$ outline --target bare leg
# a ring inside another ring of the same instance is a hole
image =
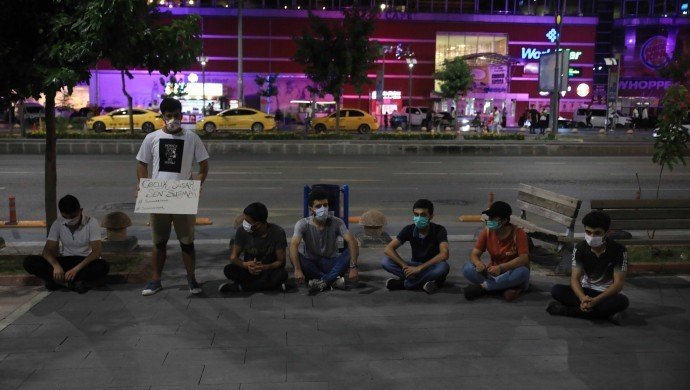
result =
[[[187,279],[191,281],[192,280],[196,280],[195,275],[195,253],[193,249],[192,251],[188,253],[182,250],[182,258],[187,274]]]

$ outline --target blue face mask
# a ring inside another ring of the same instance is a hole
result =
[[[422,229],[426,228],[429,224],[429,218],[421,216],[413,216],[413,221],[415,225],[418,229]]]
[[[486,220],[486,225],[489,230],[497,230],[501,227],[501,223],[499,221],[489,220],[487,222]]]

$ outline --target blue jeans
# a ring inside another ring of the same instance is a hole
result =
[[[410,279],[405,278],[404,272],[398,264],[385,255],[382,261],[382,266],[385,270],[399,278],[404,280],[404,288],[410,290],[420,288],[424,283],[434,280],[440,288],[444,282],[449,272],[449,266],[447,262],[443,261],[426,268],[415,277]],[[424,263],[413,260],[406,262],[410,266],[418,266]]]
[[[329,284],[333,283],[337,277],[342,276],[345,274],[349,267],[350,252],[348,248],[334,258],[330,258],[310,259],[300,253],[299,256],[301,267],[306,279],[320,279]]]
[[[467,262],[463,267],[463,274],[470,283],[478,285],[486,282],[485,286],[487,291],[498,291],[513,288],[519,288],[523,289],[528,287],[530,275],[530,271],[528,267],[522,266],[505,272],[496,277],[487,277],[477,272],[473,262]]]

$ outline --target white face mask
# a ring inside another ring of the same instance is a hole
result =
[[[243,220],[242,225],[244,230],[248,233],[252,233],[252,225],[245,220]]]
[[[71,219],[65,220],[65,224],[69,226],[75,226],[79,223],[81,216],[82,215],[80,215],[76,217]]]
[[[322,206],[322,207],[314,209],[315,213],[315,216],[317,220],[322,221],[326,220],[328,216],[328,206]]]
[[[181,120],[179,119],[171,119],[173,120],[166,121],[166,128],[168,132],[175,133],[179,132],[181,129]]]
[[[604,236],[594,236],[586,234],[585,235],[585,239],[587,243],[590,247],[597,248],[603,245]]]

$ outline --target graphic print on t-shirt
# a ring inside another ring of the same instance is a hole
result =
[[[182,164],[184,145],[184,139],[159,139],[159,172],[171,172],[180,173]]]

